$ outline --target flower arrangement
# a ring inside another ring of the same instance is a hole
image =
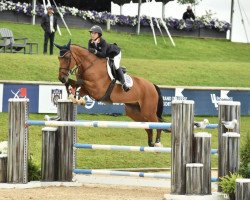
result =
[[[8,143],[7,141],[4,141],[0,142],[0,157],[7,157]]]
[[[85,11],[72,7],[61,6],[58,9],[62,15],[66,16],[68,15],[77,16],[82,18],[86,20],[87,19],[95,23],[106,23],[109,19],[110,24],[113,25],[119,24],[117,25],[133,26],[137,25],[137,16],[134,17],[121,15],[112,15],[111,13],[104,11],[105,12],[89,11]],[[200,17],[197,17],[196,21],[190,20],[176,19],[171,17],[164,19],[168,27],[173,29],[180,30],[194,30],[200,28],[205,28],[212,29],[220,31],[225,32],[230,29],[231,29],[231,25],[227,22],[223,21],[219,21],[218,19],[213,19],[211,11]],[[14,3],[11,1],[4,1],[4,0],[0,2],[0,11],[6,11],[4,10],[14,11],[18,13],[23,13],[29,16],[36,15],[41,17],[44,13],[44,6],[38,3],[35,10],[32,9],[32,5],[28,3]],[[140,19],[140,24],[143,26],[150,26],[150,17],[143,15]],[[161,20],[159,19],[153,18],[154,25],[156,25],[156,19],[158,21],[161,26]]]

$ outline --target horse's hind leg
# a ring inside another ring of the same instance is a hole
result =
[[[126,103],[125,108],[126,115],[135,121],[140,122],[145,122],[145,118],[142,116],[138,105],[128,104],[127,105]],[[153,139],[153,130],[151,129],[145,129],[146,133],[147,131],[148,139],[148,146],[152,147],[154,146]]]

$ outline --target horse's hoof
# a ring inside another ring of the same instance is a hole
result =
[[[171,133],[172,129],[171,131],[171,128],[166,128],[168,129],[164,129],[162,130],[166,133]]]
[[[149,148],[150,147],[154,147],[154,143],[148,143]]]
[[[73,97],[75,96],[71,94],[67,97],[75,104],[77,103],[77,100]]]
[[[83,106],[87,105],[86,104],[86,101],[82,98],[79,100],[77,100],[77,104]]]
[[[163,147],[163,145],[159,142],[157,143],[156,144],[155,142],[154,147]]]

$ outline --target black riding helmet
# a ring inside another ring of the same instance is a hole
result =
[[[102,35],[102,28],[100,26],[96,25],[94,25],[94,27],[93,25],[89,31],[90,33],[95,32],[99,34],[99,37],[103,36]]]

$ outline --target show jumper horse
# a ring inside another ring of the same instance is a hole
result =
[[[56,47],[60,49],[59,62],[60,65],[58,79],[63,83],[64,83],[68,91],[69,85],[80,88],[79,96],[83,97],[84,95],[88,95],[97,101],[102,101],[112,103],[124,103],[126,115],[135,121],[142,122],[163,122],[162,114],[163,110],[163,101],[159,87],[148,81],[140,77],[132,76],[133,84],[132,88],[127,92],[123,92],[121,85],[114,84],[113,88],[110,87],[111,81],[107,71],[107,60],[104,58],[99,58],[95,55],[91,53],[86,49],[77,45],[71,44],[71,40],[67,45],[62,46],[55,44]],[[157,129],[155,144],[153,142],[153,129],[145,129],[148,135],[148,144],[150,147],[155,146],[162,146],[160,141],[162,129]],[[76,77],[76,81],[69,78],[69,75],[75,73]]]

